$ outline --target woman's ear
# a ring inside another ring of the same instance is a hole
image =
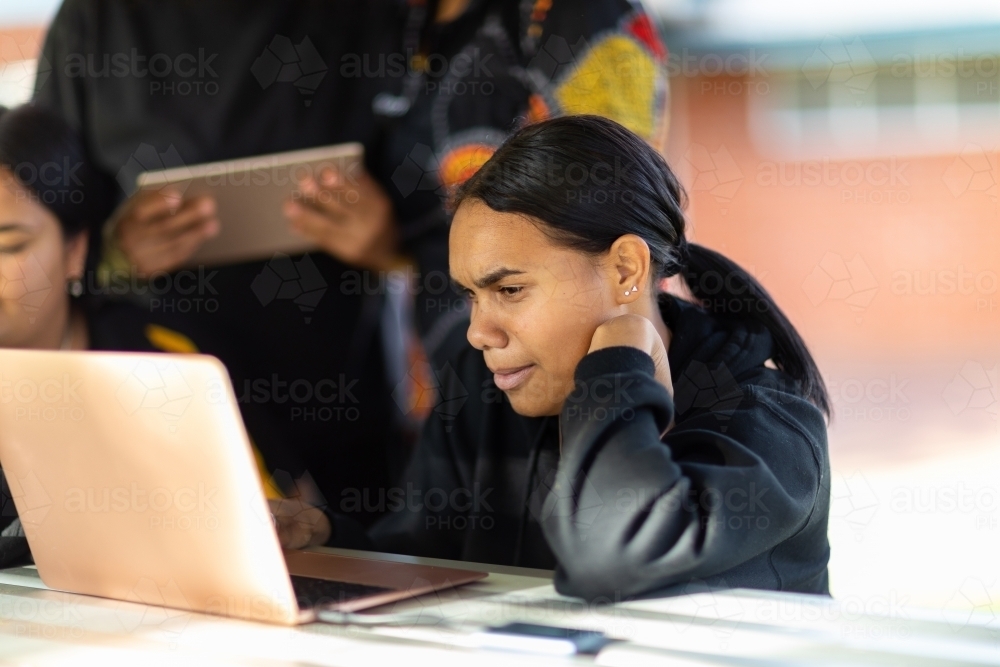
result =
[[[651,257],[648,245],[642,238],[633,234],[627,234],[618,238],[611,247],[608,254],[609,272],[612,280],[615,284],[617,302],[621,304],[632,303],[645,293],[648,289],[650,278]]]
[[[67,280],[77,280],[83,278],[88,248],[89,246],[87,231],[83,231],[78,233],[66,242],[66,276]]]

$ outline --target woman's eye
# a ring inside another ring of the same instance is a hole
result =
[[[0,254],[16,254],[24,250],[27,246],[29,242],[28,241],[25,241],[14,244],[0,244]]]
[[[499,291],[506,296],[515,296],[521,292],[523,288],[522,286],[505,286],[499,288]]]

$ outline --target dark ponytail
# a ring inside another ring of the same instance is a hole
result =
[[[594,115],[566,116],[526,126],[508,138],[485,165],[453,194],[451,205],[454,210],[466,199],[478,199],[495,211],[525,214],[546,223],[540,228],[563,246],[596,255],[605,253],[620,236],[634,233],[648,244],[657,280],[681,274],[695,298],[710,312],[723,319],[756,321],[771,333],[775,346],[773,362],[798,383],[800,392],[829,418],[831,405],[822,377],[803,340],[763,286],[741,267],[719,253],[686,241],[684,212],[686,193],[662,156],[639,137],[614,121]]]
[[[724,318],[751,319],[760,323],[771,333],[775,346],[774,360],[776,365],[799,383],[802,394],[829,418],[830,404],[826,388],[818,368],[800,335],[763,286],[736,263],[717,252],[696,244],[687,244],[689,257],[682,274],[690,290],[707,311]]]

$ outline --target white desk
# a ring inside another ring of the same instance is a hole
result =
[[[357,665],[361,667],[473,665],[477,667],[576,663],[641,667],[645,665],[1000,665],[1000,620],[991,613],[941,612],[897,608],[874,599],[855,604],[811,596],[742,590],[697,593],[665,599],[622,602],[612,606],[593,606],[555,594],[547,572],[366,553],[377,558],[489,570],[490,577],[470,586],[393,605],[379,610],[411,613],[414,625],[368,628],[313,624],[296,628],[284,628],[46,590],[32,567],[0,571],[0,664],[35,666],[60,664],[141,665]],[[600,630],[627,641],[607,647],[597,657],[553,658],[470,649],[469,633],[455,629],[516,620]],[[360,552],[329,550],[349,555]]]

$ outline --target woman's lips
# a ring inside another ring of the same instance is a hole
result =
[[[534,365],[529,365],[524,367],[495,372],[494,379],[496,386],[503,391],[509,391],[514,389],[524,383],[535,367]]]

